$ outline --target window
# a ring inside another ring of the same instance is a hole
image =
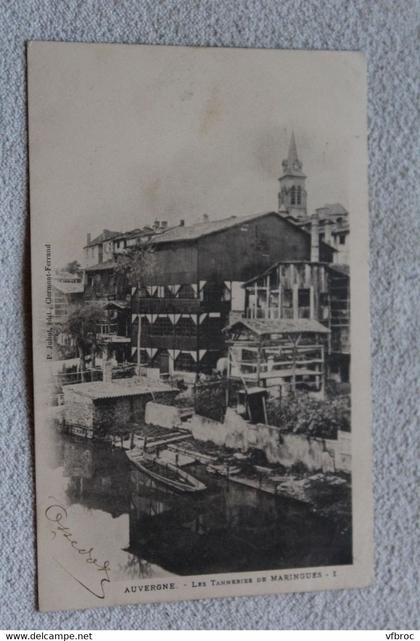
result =
[[[279,286],[279,268],[278,268],[271,271],[269,279],[269,284],[271,288],[278,288]]]
[[[310,318],[310,288],[298,289],[298,318]]]
[[[219,317],[206,317],[200,325],[200,336],[210,336],[215,338],[219,340],[223,326],[222,319]]]
[[[302,190],[301,186],[297,186],[296,191],[296,203],[297,205],[301,205],[302,199]]]
[[[342,233],[341,232],[338,236],[339,243],[340,245],[344,245],[346,240],[346,235]]]
[[[319,295],[320,315],[320,320],[327,320],[329,317],[329,300],[328,293],[322,291]]]
[[[165,336],[173,334],[173,326],[171,320],[167,317],[159,317],[154,323],[150,325],[149,333],[152,335]]]
[[[175,331],[176,335],[187,336],[196,336],[196,326],[194,322],[191,318],[180,318],[178,322],[175,327]]]
[[[188,299],[192,299],[196,298],[194,290],[191,285],[187,284],[181,286],[178,292],[178,298]]]
[[[290,191],[291,197],[290,203],[291,201],[291,205],[295,205],[296,203],[296,187],[294,186],[293,185]]]
[[[170,288],[169,286],[165,286],[164,289],[164,293],[163,297],[166,298],[174,298],[175,296],[173,292]]]
[[[282,293],[282,306],[283,318],[293,318],[293,289],[284,289]]]
[[[180,353],[175,361],[175,370],[182,371],[196,371],[196,365],[194,360],[192,356],[188,353]]]
[[[202,291],[202,296],[204,301],[209,302],[219,302],[223,300],[224,290],[224,283],[222,283],[212,280],[206,283]]]

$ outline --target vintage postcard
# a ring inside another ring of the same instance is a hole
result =
[[[156,601],[358,587],[373,580],[369,362],[366,62],[358,52],[318,52],[32,42],[28,46],[29,137],[39,606],[43,611]]]

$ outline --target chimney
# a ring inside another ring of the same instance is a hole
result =
[[[155,231],[159,229],[160,223],[160,221],[159,220],[155,220],[153,224],[153,228]]]
[[[88,246],[91,241],[91,233],[87,233],[86,243]]]
[[[162,220],[160,224],[160,228],[163,230],[165,230],[167,228],[168,224],[166,220]]]
[[[310,258],[311,262],[319,262],[319,232],[318,217],[317,212],[311,216],[311,251]]]
[[[207,222],[209,221],[209,217],[208,214],[203,214],[203,222]]]
[[[185,221],[184,219],[180,219],[179,224],[179,226],[185,226]]]

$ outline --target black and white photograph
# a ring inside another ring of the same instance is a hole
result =
[[[29,129],[34,345],[39,592],[41,609],[81,608],[122,603],[365,586],[372,580],[367,269],[366,64],[361,54],[139,46],[31,43],[29,47]]]

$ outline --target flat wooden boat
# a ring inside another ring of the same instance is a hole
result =
[[[212,474],[228,477],[236,475],[241,472],[241,468],[237,466],[233,465],[219,464],[210,464],[206,466],[206,471]]]
[[[133,449],[126,451],[127,456],[133,465],[134,465],[142,472],[158,483],[166,486],[181,492],[198,492],[206,489],[206,485],[184,470],[171,463],[165,461],[161,461],[156,457],[146,454],[142,450]]]

